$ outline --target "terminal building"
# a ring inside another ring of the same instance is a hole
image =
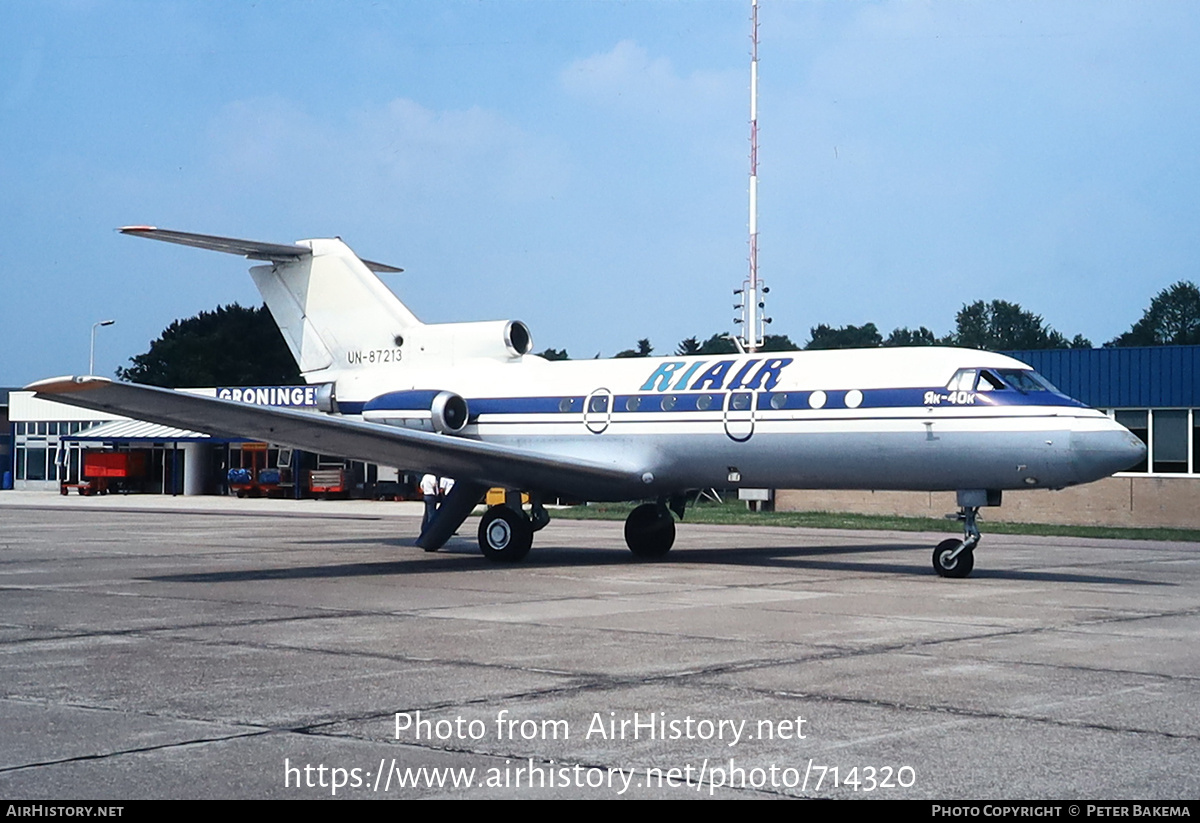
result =
[[[19,491],[33,490],[90,493],[118,492],[181,495],[228,494],[251,496],[307,497],[315,496],[397,497],[411,495],[418,479],[390,468],[233,437],[221,437],[91,411],[35,397],[32,392],[9,389],[7,397],[7,432],[11,451],[4,461],[4,487]],[[191,388],[194,393],[258,405],[286,406],[320,414],[314,386]]]
[[[5,488],[16,490],[97,490],[80,472],[90,455],[113,453],[133,456],[111,459],[113,475],[104,484],[118,491],[165,494],[267,494],[296,497],[329,494],[392,498],[412,493],[417,477],[399,470],[234,438],[223,438],[94,413],[33,397],[32,392],[0,389],[0,466]],[[1005,352],[1030,365],[1070,396],[1108,413],[1142,439],[1149,449],[1143,464],[1096,483],[1057,492],[1007,491],[1003,506],[984,511],[988,519],[1127,526],[1200,527],[1200,345]],[[821,510],[937,517],[957,510],[953,493],[775,490],[777,510]],[[318,413],[314,389],[309,386],[202,388],[193,391],[243,402],[298,407]]]

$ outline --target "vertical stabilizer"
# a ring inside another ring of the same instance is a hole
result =
[[[295,259],[252,268],[251,274],[301,370],[307,377],[311,372],[336,371],[348,366],[392,362],[407,332],[422,324],[356,255],[342,241],[335,239],[316,239],[302,242],[313,252]]]
[[[347,366],[382,365],[400,361],[399,351],[407,332],[424,326],[376,276],[375,271],[398,272],[402,269],[361,259],[339,239],[314,239],[292,244],[279,244],[210,235],[174,231],[150,226],[128,226],[118,230],[123,234],[212,250],[271,262],[251,269],[252,276],[302,373],[311,382],[325,380]]]

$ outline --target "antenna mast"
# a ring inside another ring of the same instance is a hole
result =
[[[758,179],[757,174],[758,152],[757,101],[758,73],[758,0],[751,0],[752,44],[750,74],[750,161],[749,196],[749,276],[734,294],[741,297],[742,303],[734,307],[741,310],[741,317],[734,319],[735,324],[742,324],[742,332],[739,336],[745,351],[756,352],[764,343],[764,324],[769,324],[772,320],[763,316],[765,305],[764,295],[770,290],[758,279],[758,256],[757,201]]]

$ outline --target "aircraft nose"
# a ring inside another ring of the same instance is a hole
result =
[[[1097,430],[1073,431],[1071,437],[1071,448],[1076,470],[1079,476],[1079,482],[1090,482],[1130,468],[1145,459],[1147,452],[1146,445],[1126,428],[1110,419],[1107,424]]]

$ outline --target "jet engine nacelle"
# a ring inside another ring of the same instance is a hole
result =
[[[367,421],[430,431],[446,434],[457,434],[463,430],[469,421],[469,410],[466,400],[454,392],[431,390],[408,390],[388,393],[377,397],[364,404],[362,416]]]
[[[473,358],[486,358],[506,361],[519,358],[532,350],[532,336],[527,326],[519,320],[462,323],[430,324],[407,329],[403,341],[404,360],[445,360],[452,361]]]

